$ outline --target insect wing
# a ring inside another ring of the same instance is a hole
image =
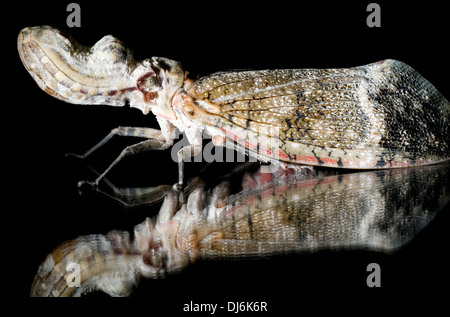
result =
[[[380,251],[390,251],[395,250],[407,243],[434,218],[434,216],[450,202],[450,197],[445,190],[449,185],[449,164],[409,169],[399,169],[354,173],[336,176],[321,177],[299,180],[294,179],[274,183],[232,196],[215,220],[217,229],[200,241],[199,252],[203,258],[239,258],[258,257],[316,251],[323,249],[366,249]]]
[[[205,116],[205,124],[219,129],[232,139],[250,150],[277,160],[304,164],[354,168],[382,168],[429,164],[449,158],[448,132],[449,103],[435,88],[412,68],[398,61],[386,60],[375,64],[345,69],[292,69],[219,73],[199,79],[188,91],[200,106],[207,104],[204,100],[220,105],[220,114]]]

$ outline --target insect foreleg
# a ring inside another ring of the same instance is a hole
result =
[[[163,150],[170,146],[172,142],[168,142],[164,140],[158,139],[149,139],[133,145],[126,147],[121,153],[111,164],[93,183],[84,181],[78,183],[79,187],[83,186],[84,184],[88,184],[92,186],[97,186],[99,183],[111,169],[125,157],[139,153],[151,150]]]
[[[111,188],[113,192],[111,194],[101,190],[99,192],[107,196],[115,201],[119,203],[126,208],[132,208],[139,207],[144,205],[148,206],[159,202],[166,197],[167,193],[171,192],[173,191],[173,187],[169,185],[161,185],[154,187],[131,187],[119,188],[104,178],[105,183]]]
[[[83,154],[81,155],[73,153],[66,153],[66,156],[72,156],[76,157],[80,159],[84,159],[104,145],[116,135],[122,136],[133,137],[138,137],[150,139],[156,139],[161,138],[161,131],[156,129],[149,128],[135,127],[124,127],[118,126],[120,127],[115,128],[105,137],[98,143],[91,148]]]
[[[110,189],[98,189],[98,192],[108,197],[126,208],[132,208],[139,207],[145,205],[151,205],[160,201],[166,197],[168,192],[173,191],[173,187],[169,185],[161,185],[154,187],[118,187],[106,177],[103,177],[102,182]],[[88,164],[87,166],[96,176],[100,176],[100,173]]]
[[[114,135],[147,138],[149,139],[127,147],[122,152],[113,162],[94,182],[82,181],[78,183],[78,186],[88,185],[96,187],[98,184],[111,169],[114,166],[124,157],[150,150],[163,150],[168,148],[173,143],[173,139],[166,140],[161,130],[151,128],[133,127],[118,127],[114,129],[104,138],[98,143],[82,155],[67,153],[66,156],[74,156],[81,159],[85,159],[86,158],[95,151],[107,143]]]

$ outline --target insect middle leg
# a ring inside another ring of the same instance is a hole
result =
[[[183,185],[184,175],[184,160],[188,159],[188,158],[196,156],[201,153],[202,147],[203,146],[196,144],[198,145],[189,145],[184,147],[179,150],[177,154],[178,162],[178,166],[179,178],[178,183],[177,185],[179,189],[181,189]]]

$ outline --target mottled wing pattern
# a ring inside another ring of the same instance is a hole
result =
[[[233,196],[227,202],[227,206],[217,219],[219,231],[201,240],[199,244],[199,250],[202,257],[207,258],[236,258],[263,257],[296,252],[303,252],[311,249],[324,247],[329,241],[333,241],[342,248],[360,244],[350,233],[349,228],[355,229],[363,217],[364,209],[360,207],[364,202],[360,196],[376,183],[377,179],[373,177],[372,181],[363,185],[355,174],[342,177],[329,177],[323,182],[316,179],[273,184],[266,189],[257,187],[241,194]],[[354,180],[361,185],[357,191],[345,185]],[[322,226],[326,223],[337,225]],[[330,199],[333,203],[327,203]]]
[[[430,221],[450,200],[450,196],[437,189],[448,187],[450,169],[443,165],[408,169],[399,169],[383,170],[315,178],[291,182],[282,181],[265,188],[256,187],[244,193],[230,197],[226,207],[216,220],[219,229],[199,242],[199,254],[205,258],[237,258],[260,257],[297,252],[309,252],[322,249],[366,248],[373,250],[391,251],[406,243]]]
[[[233,131],[240,129],[280,139],[282,151],[288,156],[283,160],[302,163],[302,157],[311,156],[316,160],[315,165],[362,168],[385,167],[398,167],[394,163],[404,162],[406,166],[433,162],[448,158],[449,140],[448,122],[449,114],[449,103],[435,88],[412,68],[398,61],[387,60],[364,66],[345,69],[292,69],[218,73],[200,79],[187,91],[198,100],[206,100],[219,105],[222,113],[207,124]]]
[[[221,73],[201,79],[196,87],[205,89],[202,95],[200,88],[196,92],[201,96],[221,106],[221,116],[235,124],[259,133],[270,133],[271,127],[280,127],[280,138],[286,139],[307,144],[322,146],[337,146],[336,140],[343,139],[341,143],[343,147],[353,147],[355,142],[336,135],[327,137],[327,133],[343,133],[343,122],[348,126],[355,126],[354,130],[358,131],[362,121],[361,111],[357,105],[357,99],[356,94],[361,75],[357,70],[349,70],[345,72],[322,70],[268,70],[264,71],[251,71],[235,73]],[[324,131],[324,124],[332,125]]]

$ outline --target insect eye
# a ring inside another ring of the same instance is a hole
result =
[[[146,252],[143,257],[143,261],[146,265],[154,267],[158,264],[157,263],[156,258],[154,250],[153,250]]]
[[[142,259],[144,263],[145,264],[149,266],[156,267],[160,267],[161,265],[161,260],[159,256],[158,257],[158,252],[159,246],[151,242],[149,246],[149,248],[144,254]]]
[[[146,100],[150,102],[152,102],[155,98],[155,93],[153,92],[147,92],[145,95]]]

